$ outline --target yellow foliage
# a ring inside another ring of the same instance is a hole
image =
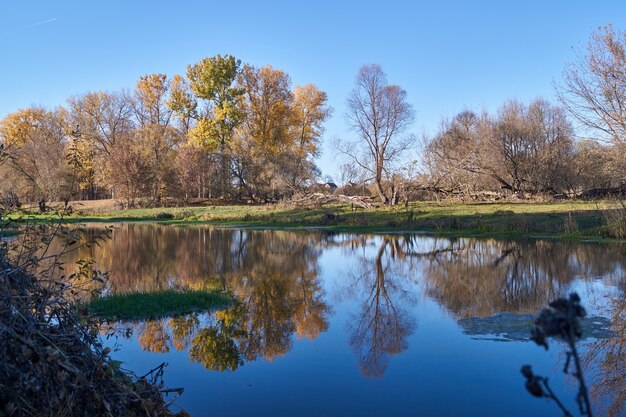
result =
[[[327,96],[325,92],[321,91],[313,84],[308,84],[304,86],[296,86],[293,93],[293,100],[291,104],[292,114],[298,152],[301,156],[314,155],[318,153],[318,142],[323,132],[323,122],[331,115],[332,111],[327,105]]]
[[[20,147],[27,141],[34,137],[43,120],[49,116],[49,112],[40,108],[28,108],[19,110],[6,116],[0,123],[0,137],[5,144]]]
[[[216,129],[214,120],[203,118],[197,121],[196,126],[190,129],[188,135],[190,141],[196,145],[202,147],[207,150],[212,151],[216,150],[220,142],[216,135]]]

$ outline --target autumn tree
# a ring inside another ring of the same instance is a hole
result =
[[[10,180],[3,184],[3,189],[7,186],[29,201],[38,201],[41,209],[45,209],[46,202],[56,199],[63,199],[69,191],[67,187],[70,172],[66,159],[67,133],[66,128],[66,112],[61,109],[50,111],[40,108],[27,108],[8,115],[0,122],[0,141],[8,154],[8,163],[3,165],[5,178]]]
[[[319,141],[324,131],[323,123],[332,115],[332,108],[327,105],[327,94],[319,89],[313,84],[308,84],[304,86],[296,86],[292,93],[291,110],[291,115],[293,119],[293,127],[296,143],[295,143],[298,154],[304,157],[316,156],[318,153]]]
[[[13,160],[2,168],[13,182],[5,191],[15,193],[13,189],[20,188],[20,196],[10,194],[8,201],[61,199],[67,202],[71,199],[122,198],[128,204],[161,204],[165,197],[189,197],[244,196],[259,201],[275,201],[311,185],[320,174],[314,162],[324,129],[323,124],[332,112],[325,93],[312,84],[292,88],[289,76],[283,71],[267,66],[260,69],[244,65],[234,57],[217,55],[188,66],[186,77],[176,76],[170,79],[164,74],[150,74],[140,77],[133,91],[97,91],[70,97],[66,110],[29,109],[6,119],[0,152],[1,161],[9,161],[8,154],[12,152]],[[40,169],[47,170],[50,184],[40,184],[29,175]],[[9,131],[12,122],[21,126]],[[27,155],[36,155],[36,159],[27,160]]]
[[[108,168],[108,183],[114,191],[116,197],[124,199],[126,207],[131,207],[135,205],[137,200],[147,195],[149,195],[154,183],[154,175],[147,150],[141,144],[140,131],[117,141],[114,147],[111,148],[109,158],[107,162]]]
[[[170,94],[166,104],[178,117],[180,130],[186,135],[188,135],[197,112],[198,103],[185,78],[179,75],[175,75],[170,85]]]
[[[177,78],[169,105],[171,109],[175,110],[185,124],[194,119],[195,125],[189,128],[187,135],[190,141],[212,152],[218,152],[221,166],[221,176],[220,181],[222,196],[229,192],[230,184],[230,161],[227,146],[234,133],[235,129],[242,121],[242,114],[238,106],[238,102],[242,92],[235,84],[241,64],[235,57],[228,55],[205,58],[187,68],[187,84]]]
[[[140,77],[135,88],[135,96],[133,102],[133,106],[138,122],[139,126],[143,127],[153,125],[157,125],[166,127],[169,126],[173,110],[166,105],[169,98],[170,87],[171,83],[165,74],[148,74]]]
[[[70,122],[75,135],[80,141],[80,156],[86,168],[84,172],[85,176],[80,179],[81,183],[85,184],[86,189],[91,189],[92,198],[96,196],[100,198],[113,196],[110,192],[112,188],[109,178],[108,163],[113,149],[118,141],[128,136],[136,126],[133,117],[133,104],[132,97],[125,92],[107,92],[99,91],[71,97],[68,101]]]
[[[384,183],[385,178],[390,178],[393,174],[394,165],[403,155],[413,142],[413,136],[402,136],[414,120],[414,112],[411,106],[406,100],[406,91],[396,85],[388,84],[386,76],[381,67],[376,64],[362,66],[359,71],[355,85],[347,101],[347,109],[346,118],[351,128],[357,134],[357,140],[338,143],[338,149],[363,169],[370,173],[381,201],[385,204],[395,204],[391,191]]]
[[[246,64],[240,73],[238,84],[243,92],[241,106],[244,116],[243,122],[237,132],[237,137],[233,144],[233,154],[235,158],[234,171],[240,187],[253,200],[273,201],[280,196],[288,195],[312,182],[316,171],[313,158],[317,153],[320,138],[323,132],[323,122],[332,114],[327,102],[326,94],[313,85],[291,89],[291,80],[284,71],[268,66],[257,68]]]
[[[191,143],[187,143],[179,148],[174,161],[177,184],[185,201],[192,197],[201,198],[207,194],[207,190],[211,185],[208,181],[207,173],[213,168],[210,163],[210,154],[205,148],[197,146]]]
[[[150,195],[152,200],[158,203],[165,195],[170,194],[168,188],[174,186],[174,169],[175,151],[180,141],[180,132],[170,125],[173,111],[167,106],[170,90],[170,82],[165,74],[152,74],[141,77],[137,83],[133,103],[138,123],[138,137],[143,148],[147,151],[146,155],[151,168],[151,174]]]

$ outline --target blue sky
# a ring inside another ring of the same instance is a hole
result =
[[[352,87],[358,68],[364,63],[380,63],[390,81],[403,87],[416,111],[417,119],[413,129],[416,134],[433,133],[441,120],[466,108],[494,110],[506,99],[515,98],[526,101],[539,96],[554,100],[553,81],[559,81],[565,63],[575,58],[575,49],[584,47],[591,32],[598,26],[611,23],[617,29],[626,29],[626,2],[622,1],[391,1],[202,1],[78,1],[2,1],[0,9],[0,116],[30,105],[61,106],[70,95],[87,91],[132,88],[139,76],[149,73],[183,74],[187,64],[218,53],[234,55],[244,61],[258,66],[269,64],[288,72],[294,84],[314,83],[327,92],[335,112],[327,126],[322,154],[318,162],[324,174],[336,176],[337,156],[331,145],[332,140],[350,135],[344,118],[346,98]]]

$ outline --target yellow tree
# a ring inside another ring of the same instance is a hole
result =
[[[259,69],[252,66],[246,65],[241,72],[238,82],[244,92],[242,99],[242,109],[246,115],[233,148],[236,159],[236,175],[242,188],[246,190],[252,199],[272,200],[284,187],[279,174],[286,161],[296,163],[295,155],[291,152],[295,138],[290,128],[293,119],[291,105],[293,96],[290,90],[291,84],[289,77],[284,71],[275,69],[268,65]]]
[[[241,64],[235,57],[228,55],[217,55],[213,57],[203,59],[187,68],[187,83],[177,77],[169,104],[170,108],[176,112],[184,123],[188,123],[188,137],[190,141],[212,152],[218,152],[221,165],[221,176],[220,181],[222,196],[228,192],[230,180],[230,160],[227,153],[227,145],[232,138],[235,130],[242,120],[243,115],[238,106],[239,99],[242,92],[235,84]],[[196,121],[194,127],[189,124],[190,120]]]
[[[241,185],[253,199],[271,200],[292,193],[314,179],[316,170],[312,160],[317,152],[320,138],[323,132],[323,122],[331,115],[331,110],[328,106],[326,94],[313,85],[299,86],[292,91],[290,78],[284,71],[268,66],[257,68],[246,65],[241,72],[239,84],[244,92],[242,107],[245,117],[234,146],[237,162],[235,171]]]
[[[170,89],[171,83],[165,74],[149,74],[140,77],[135,88],[135,96],[134,107],[140,126],[151,125],[169,126],[172,110],[167,106],[168,96]]]
[[[149,186],[151,198],[159,203],[166,194],[173,183],[174,169],[174,153],[180,141],[179,132],[170,125],[171,118],[173,111],[168,105],[171,83],[165,74],[151,74],[140,77],[135,89],[134,107],[139,126],[138,138],[141,145],[147,152],[147,156],[150,167],[152,182]]]
[[[8,155],[8,164],[2,168],[8,170],[7,175],[12,180],[7,182],[13,191],[17,190],[30,201],[39,201],[41,210],[45,210],[46,202],[52,199],[64,198],[67,191],[68,167],[65,159],[67,142],[67,135],[65,129],[65,112],[61,110],[49,111],[42,108],[27,108],[7,115],[0,123],[0,141]]]
[[[319,141],[324,131],[323,123],[332,115],[332,108],[327,105],[327,94],[319,89],[313,84],[308,84],[304,86],[296,86],[293,92],[293,99],[291,104],[291,108],[293,120],[293,128],[296,139],[297,150],[300,155],[304,157],[317,155],[318,151]]]

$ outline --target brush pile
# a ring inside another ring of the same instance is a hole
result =
[[[160,381],[163,366],[143,377],[137,377],[120,369],[119,364],[110,358],[108,348],[103,348],[98,339],[99,325],[87,316],[78,303],[70,301],[71,283],[52,279],[44,273],[36,274],[35,269],[13,264],[7,256],[6,244],[4,250],[0,247],[0,416],[161,416],[188,415],[182,411],[177,414],[170,411],[164,399],[164,392],[170,392],[175,390],[164,390]]]

